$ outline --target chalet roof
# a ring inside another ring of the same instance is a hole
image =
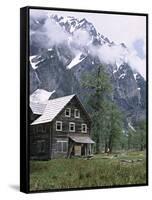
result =
[[[36,103],[48,101],[49,99],[55,91],[56,90],[54,90],[50,92],[43,89],[38,89],[34,91],[30,96],[30,102],[36,102]]]
[[[48,103],[42,103],[30,102],[30,107],[33,113],[33,114],[42,115],[44,111],[47,104]]]
[[[32,123],[31,125],[41,124],[44,123],[51,122],[59,113],[70,101],[75,95],[70,95],[68,96],[62,97],[54,99],[52,99],[48,101],[47,100],[47,104],[44,110],[44,111],[40,117],[33,122]]]
[[[87,135],[69,135],[69,136],[74,142],[79,143],[93,144],[96,143]]]

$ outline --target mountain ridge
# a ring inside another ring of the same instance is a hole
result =
[[[44,89],[50,92],[54,90],[56,91],[53,95],[57,97],[68,95],[75,92],[83,101],[84,94],[85,94],[81,87],[81,79],[85,73],[92,73],[98,65],[105,64],[108,60],[110,56],[106,58],[105,52],[111,48],[114,53],[117,48],[121,52],[120,56],[111,58],[110,62],[106,64],[107,68],[106,69],[110,76],[113,87],[113,92],[114,100],[121,110],[125,113],[128,123],[133,123],[141,119],[145,118],[146,100],[146,82],[140,73],[133,69],[128,62],[126,56],[129,51],[126,45],[123,42],[117,45],[106,37],[96,31],[95,27],[85,19],[78,20],[78,19],[70,17],[66,18],[60,16],[54,15],[42,19],[42,21],[32,21],[30,26],[32,34],[30,38],[30,91],[31,95],[36,89]],[[60,30],[62,32],[58,37],[51,34],[51,37],[55,37],[55,42],[50,42],[48,34],[51,29],[51,27],[57,26],[56,30]],[[55,20],[55,24],[51,22],[47,20]],[[50,25],[50,27],[46,29],[46,23]],[[48,42],[43,46],[43,41]],[[41,36],[41,41],[37,40]],[[60,42],[60,40],[60,35],[62,39]],[[112,59],[115,62],[111,62]]]

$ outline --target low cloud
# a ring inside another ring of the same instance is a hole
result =
[[[79,46],[83,46],[87,44],[90,40],[90,36],[89,36],[88,32],[84,31],[86,30],[81,30],[79,29],[75,31],[73,35],[73,38],[72,38],[75,44],[77,44]]]
[[[91,47],[90,50],[93,55],[97,55],[99,57],[100,61],[105,63],[108,64],[113,64],[126,62],[127,63],[131,66],[133,70],[139,72],[145,79],[146,77],[146,59],[141,59],[141,58],[137,56],[137,52],[132,50],[133,51],[130,51],[127,49],[121,46],[122,45],[109,46],[106,44],[99,47],[97,48]]]
[[[133,69],[138,72],[146,79],[146,59],[142,59],[139,57],[134,53],[130,53],[127,58],[128,60],[128,62]]]
[[[117,60],[118,61],[123,60],[124,62],[128,62],[132,68],[136,71],[138,71],[145,79],[146,75],[146,60],[145,58],[141,59],[137,54],[137,52],[133,49],[129,50],[121,45],[116,45],[110,46],[107,44],[105,44],[99,47],[94,46],[90,42],[92,38],[90,36],[87,31],[78,29],[79,30],[74,31],[72,35],[65,30],[53,19],[49,17],[48,16],[45,20],[44,24],[39,28],[35,30],[31,29],[30,32],[30,42],[33,43],[38,43],[41,47],[46,48],[50,48],[55,45],[61,44],[62,43],[66,43],[66,44],[70,43],[72,48],[71,49],[75,55],[80,47],[87,46],[88,49],[91,54],[94,55],[98,56],[101,62],[104,62],[108,64],[115,64]],[[35,13],[30,16],[32,20],[40,20],[45,17],[46,17],[46,13],[39,12],[41,13]]]
[[[113,64],[117,61],[116,60],[120,59],[124,59],[125,55],[127,54],[127,50],[122,47],[121,45],[109,46],[105,44],[106,45],[101,46],[98,50],[98,55],[101,61],[105,61],[104,62],[109,64]]]
[[[53,46],[61,43],[66,42],[69,36],[69,34],[63,30],[59,24],[55,24],[57,23],[53,20],[49,18],[48,17],[43,25],[43,26],[36,30],[35,31],[33,30],[30,31],[30,36],[31,41],[29,42],[34,43],[32,42],[38,43],[41,47],[45,48],[49,48]]]

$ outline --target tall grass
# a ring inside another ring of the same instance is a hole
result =
[[[31,161],[30,166],[30,191],[39,190],[55,189],[72,188],[90,187],[105,186],[127,185],[134,184],[146,184],[146,168],[145,159],[140,162],[126,163],[122,163],[120,159],[121,155],[119,158],[107,157],[110,159],[102,159],[102,156],[97,155],[96,157],[91,160],[79,159],[61,159],[46,161]],[[131,154],[132,155],[126,155],[126,159],[128,156],[131,157],[134,159],[140,157],[141,159],[141,155]]]

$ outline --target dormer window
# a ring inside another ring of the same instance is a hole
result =
[[[81,132],[86,133],[87,133],[87,124],[81,124]]]
[[[71,117],[71,108],[66,108],[65,113],[66,118],[67,117]]]
[[[62,131],[62,122],[60,121],[56,121],[56,131]]]
[[[69,131],[71,132],[75,132],[75,123],[71,122],[69,124]]]
[[[75,118],[80,118],[80,112],[77,108],[76,110],[75,108],[74,113]]]

